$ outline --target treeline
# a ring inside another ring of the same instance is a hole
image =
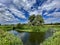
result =
[[[49,24],[43,24],[46,25],[60,25],[60,23],[51,23]]]

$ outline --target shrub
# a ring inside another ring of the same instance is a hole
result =
[[[1,30],[0,31],[0,45],[23,45],[20,39],[11,34],[7,32],[5,32]]]
[[[39,45],[60,45],[60,32],[56,32],[55,34],[54,32],[54,35],[46,40],[41,44]]]
[[[23,27],[23,25],[19,23],[16,25],[17,30],[18,29],[22,29]]]
[[[40,28],[36,26],[33,26],[32,28],[33,32],[40,32]]]

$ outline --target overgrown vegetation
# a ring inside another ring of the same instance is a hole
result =
[[[60,36],[60,32],[54,33],[54,35],[53,36],[48,38],[49,39],[46,39],[45,41],[44,36],[46,32],[49,28],[52,28],[58,31],[60,30],[60,23],[56,23],[52,24],[54,23],[48,24],[44,24],[44,21],[42,16],[40,15],[36,15],[36,17],[33,13],[33,15],[29,17],[29,21],[28,24],[20,24],[22,23],[7,25],[9,24],[5,25],[7,24],[3,25],[0,24],[0,30],[1,28],[0,33],[0,45],[23,45],[21,40],[12,34],[8,33],[8,31],[13,30],[19,31],[22,32],[20,31],[28,32],[32,32],[33,33],[31,37],[33,38],[30,38],[30,41],[35,42],[35,39],[40,45],[60,45],[59,42],[60,42],[59,38]],[[33,34],[36,32],[37,34],[41,34],[39,35]],[[36,36],[36,37],[33,36],[37,35]],[[37,39],[37,37],[38,37],[38,38]],[[38,40],[39,41],[37,41],[37,40]],[[52,43],[52,41],[53,41],[53,42]],[[42,43],[42,42],[43,42],[44,43]],[[41,43],[41,44],[40,44],[40,43]]]
[[[60,32],[55,32],[57,33],[53,33],[55,34],[51,37],[50,37],[47,39],[41,44],[39,45],[60,45]]]
[[[22,41],[17,37],[12,34],[7,32],[8,31],[4,32],[3,30],[0,30],[0,45],[23,45]]]
[[[42,25],[43,22],[44,24],[44,21],[41,15],[36,15],[36,17],[33,13],[33,15],[29,17],[29,21],[30,25],[34,26],[38,26]]]

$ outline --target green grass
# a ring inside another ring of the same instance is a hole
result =
[[[23,45],[23,43],[20,38],[19,38],[12,34],[7,31],[6,32],[2,30],[0,30],[0,45]]]
[[[0,29],[5,31],[12,30],[13,26],[11,26],[5,25],[7,26],[3,25],[1,27],[0,25]]]
[[[33,33],[33,35],[31,34],[32,35],[31,37],[33,38],[33,39],[30,38],[31,41],[34,42],[35,40],[34,40],[34,37],[37,40],[38,39],[39,40],[40,39],[40,42],[39,43],[41,42],[44,41],[44,36],[46,32],[49,28],[52,28],[56,30],[60,30],[60,25],[43,25],[43,26],[28,26],[28,25],[21,26],[22,28],[17,28],[16,25],[14,26],[13,25],[2,25],[0,26],[0,30],[4,30],[4,33],[5,31],[10,31],[10,30],[13,30],[13,27],[15,27],[15,30],[19,31],[19,32],[22,31],[22,32],[32,32]],[[51,43],[47,41],[47,42],[45,42],[43,43],[44,45],[45,43]],[[38,33],[39,35],[35,36],[37,34],[37,32],[40,32]],[[40,36],[41,38],[36,38],[39,37],[39,35],[42,35]],[[4,39],[3,41],[6,40]],[[10,36],[8,36],[9,38]],[[0,32],[2,32],[0,31]],[[36,33],[35,32],[36,32]],[[34,33],[35,33],[35,34]],[[60,33],[59,33],[60,34]],[[35,36],[35,37],[34,36]],[[50,39],[49,39],[50,40]]]
[[[24,25],[23,27],[18,29],[19,28],[14,29],[20,31],[31,32],[35,31],[35,33],[37,29],[39,31],[37,32],[42,31],[43,32],[48,30],[50,28],[54,28],[56,30],[60,30],[60,25],[44,25],[43,27],[41,26],[32,26]],[[1,27],[0,25],[0,29],[4,30],[5,31],[13,30],[13,26],[11,25],[2,25]]]
[[[22,29],[18,29],[21,31],[32,32],[33,32],[34,28],[33,30],[34,27],[36,30],[36,27],[38,31],[38,27],[39,28],[41,32],[45,32],[46,31],[50,28],[52,28],[56,30],[60,30],[60,25],[44,25],[44,27],[38,26],[26,26]]]
[[[44,42],[39,45],[60,45],[60,31],[55,33],[54,33],[52,37],[50,37],[44,41],[42,41]]]

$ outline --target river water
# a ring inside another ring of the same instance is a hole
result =
[[[44,32],[19,32],[14,30],[10,30],[12,31],[8,31],[18,37],[22,40],[24,45],[40,45],[40,44],[44,39]]]
[[[49,29],[45,32],[20,32],[22,31],[19,32],[15,30],[8,31],[10,32],[10,33],[15,35],[16,36],[21,39],[24,45],[40,45],[40,43],[44,41],[46,39],[47,39],[53,35],[53,33],[57,32],[52,28]]]

